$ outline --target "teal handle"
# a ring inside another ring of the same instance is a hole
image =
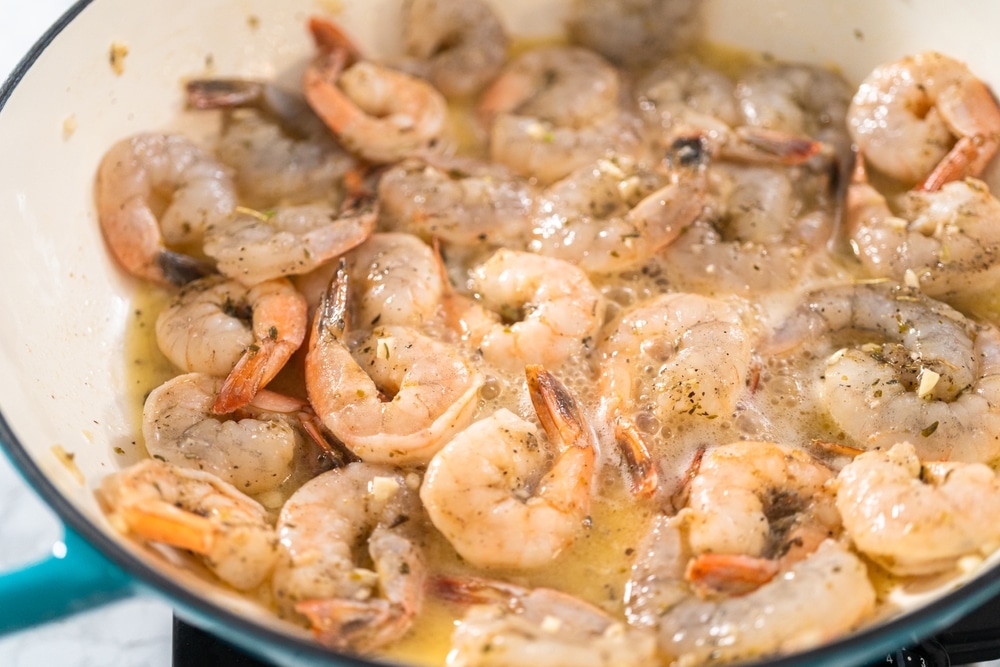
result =
[[[66,527],[62,540],[54,544],[51,554],[41,560],[19,569],[0,575],[0,634],[16,631],[68,616],[127,597],[135,594],[132,579],[75,533]]]

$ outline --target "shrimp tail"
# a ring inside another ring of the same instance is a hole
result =
[[[742,159],[756,163],[774,163],[791,166],[802,164],[814,156],[829,150],[824,143],[810,138],[762,128],[750,127],[740,127],[735,131],[737,142],[723,145],[722,152],[731,159]]]
[[[328,335],[337,340],[343,339],[349,326],[348,296],[349,290],[349,276],[346,266],[346,260],[341,259],[337,270],[333,275],[327,288],[323,294],[315,316],[312,334],[315,342]]]
[[[317,48],[321,54],[328,54],[339,50],[346,56],[345,67],[364,59],[362,51],[357,45],[344,28],[335,22],[319,16],[310,16],[308,23],[308,27]]]
[[[659,475],[657,471],[655,461],[650,453],[642,434],[632,421],[624,417],[619,416],[615,421],[615,437],[626,463],[632,482],[632,489],[633,495],[643,498],[649,498],[659,489]]]
[[[169,284],[176,286],[182,286],[188,283],[216,272],[207,264],[187,255],[162,248],[156,255],[155,261],[158,271]]]
[[[771,581],[779,570],[779,564],[775,560],[738,554],[703,553],[692,559],[688,564],[685,577],[702,597],[720,593],[731,596],[739,596],[750,592]]]
[[[498,580],[492,580],[470,576],[455,577],[443,576],[437,576],[430,581],[430,591],[438,598],[447,601],[464,605],[477,604],[508,604],[512,601],[527,594],[528,590],[519,586]]]
[[[189,108],[200,110],[207,110],[252,107],[257,107],[265,95],[265,84],[257,81],[242,79],[200,79],[190,81],[185,84],[186,100]]]
[[[146,540],[169,545],[203,555],[210,553],[215,543],[215,528],[209,519],[182,510],[174,506],[150,503],[116,508],[115,516],[124,522],[130,531]]]
[[[576,402],[566,387],[551,373],[538,364],[525,366],[525,371],[531,400],[543,428],[551,440],[569,445],[588,447],[590,445],[584,419]]]
[[[349,650],[361,653],[368,653],[400,636],[399,622],[405,617],[393,604],[381,599],[358,601],[342,599],[317,599],[298,602],[295,606],[295,610],[306,617],[310,623],[317,641],[325,646],[339,650]]]
[[[272,355],[277,344],[272,341],[262,341],[249,347],[239,360],[223,383],[212,408],[213,413],[218,415],[227,414],[245,406],[251,402],[262,386],[265,375],[268,370],[268,362]]]

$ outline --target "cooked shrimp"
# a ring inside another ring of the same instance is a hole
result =
[[[634,130],[621,115],[618,108],[619,80],[617,71],[599,56],[587,50],[574,47],[546,47],[529,51],[508,63],[501,74],[481,96],[478,111],[482,125],[489,130],[490,157],[522,176],[535,178],[544,183],[550,183],[613,150],[622,152],[637,143]]]
[[[695,0],[621,0],[614,2],[603,0],[574,0],[571,4],[567,27],[570,39],[574,42],[596,51],[618,65],[633,67],[653,64],[665,56],[690,48],[701,36],[702,15],[700,3]]]
[[[253,396],[251,402],[229,417],[216,417],[212,409],[224,381],[202,373],[188,373],[171,379],[151,392],[144,403],[142,428],[145,447],[150,456],[180,467],[204,470],[233,485],[244,493],[255,495],[277,488],[292,472],[294,457],[306,446],[301,421],[311,410],[303,401],[264,390]]]
[[[358,456],[367,461],[399,464],[427,462],[453,433],[458,432],[472,420],[478,407],[477,396],[484,379],[453,347],[404,326],[379,326],[362,336],[349,337],[348,280],[346,268],[341,268],[335,275],[316,313],[305,362],[305,380],[310,402],[327,428]]]
[[[470,286],[482,305],[502,316],[504,320],[491,328],[479,344],[485,360],[501,368],[518,370],[527,364],[540,364],[552,368],[592,347],[594,340],[603,321],[604,300],[581,268],[563,260],[501,248],[484,263],[472,270]]]
[[[523,246],[531,232],[532,220],[531,213],[534,190],[527,180],[513,174],[500,165],[468,159],[449,159],[437,158],[432,160],[412,160],[401,163],[386,171],[379,180],[378,191],[381,208],[381,223],[389,228],[414,234],[426,239],[435,238],[446,244],[500,246],[516,248]]]
[[[343,192],[341,181],[346,173],[355,166],[356,160],[338,145],[323,122],[319,119],[299,93],[292,93],[267,82],[239,79],[197,79],[186,84],[188,106],[195,109],[220,109],[225,111],[215,149],[220,160],[234,171],[241,202],[246,206],[264,210],[277,205],[292,205],[334,200]]]
[[[365,241],[374,232],[377,216],[377,208],[373,201],[360,201],[338,210],[327,204],[313,204],[280,207],[266,212],[237,208],[235,215],[226,220],[208,227],[205,234],[204,249],[206,254],[215,259],[220,272],[246,285],[251,286],[282,277],[306,273],[340,256]]]
[[[358,462],[327,472],[306,482],[285,502],[278,519],[279,555],[272,579],[272,589],[282,614],[291,618],[305,616],[320,643],[333,648],[366,654],[405,635],[422,606],[426,566],[418,540],[422,514],[417,495],[405,475],[390,467]]]
[[[601,160],[579,169],[547,188],[537,200],[533,236],[529,249],[535,252],[571,262],[589,273],[608,273],[638,268],[675,239],[700,215],[704,206],[701,181],[696,175],[684,173],[675,179],[662,178],[624,155]]]
[[[452,648],[446,663],[449,667],[569,667],[647,667],[655,661],[656,643],[654,636],[643,629],[630,627],[590,603],[554,589],[521,587],[510,583],[469,577],[440,579],[434,581],[434,590],[445,599],[464,605],[472,605],[458,622],[452,636]]]
[[[390,162],[426,151],[437,145],[443,134],[447,118],[447,106],[444,97],[426,82],[397,70],[364,59],[347,67],[347,55],[342,49],[326,53],[321,52],[306,69],[303,86],[307,100],[314,110],[333,132],[344,147],[368,161],[379,163]]]
[[[273,379],[304,340],[307,324],[306,301],[286,279],[268,281],[250,288],[220,276],[210,276],[186,285],[159,314],[156,325],[156,338],[161,351],[178,368],[187,372],[199,372],[226,377],[213,409],[217,414],[230,412],[249,403],[257,391]]]
[[[751,361],[751,345],[750,336],[736,309],[725,302],[696,294],[671,293],[662,295],[626,311],[615,323],[598,348],[601,361],[600,391],[611,419],[622,416],[632,419],[638,414],[661,423],[682,419],[710,420],[731,415],[744,394]],[[647,431],[658,431],[656,427],[647,426]]]
[[[859,155],[856,169],[847,191],[845,225],[855,252],[869,274],[902,282],[912,275],[923,292],[934,297],[947,300],[990,289],[1000,281],[1000,259],[996,252],[1000,239],[1000,202],[990,192],[985,183],[971,178],[947,183],[935,191],[909,191],[895,214],[884,196],[868,183],[863,158]]]
[[[792,565],[781,575],[746,595],[704,600],[692,595],[683,578],[689,553],[683,533],[683,518],[657,517],[649,534],[639,546],[626,594],[626,614],[632,626],[653,628],[657,633],[659,652],[677,664],[725,663],[803,651],[842,635],[869,618],[875,609],[876,596],[864,563],[837,541],[826,540],[808,557]]]
[[[407,0],[403,7],[404,44],[406,54],[420,60],[420,69],[426,70],[426,77],[441,93],[450,98],[463,97],[476,93],[496,76],[506,60],[509,39],[499,18],[489,3],[482,0]]]
[[[548,441],[548,448],[540,439],[534,424],[503,408],[477,421],[452,438],[430,461],[419,495],[432,521],[466,562],[483,567],[535,568],[552,562],[582,533],[589,508],[596,453],[593,434],[573,398],[556,378],[538,366],[527,366],[526,373],[531,399]],[[550,447],[557,449],[554,455],[546,451]]]
[[[125,534],[132,534],[148,542],[168,545],[195,553],[219,579],[240,590],[257,588],[269,576],[277,558],[277,536],[269,522],[264,508],[231,485],[208,472],[179,467],[153,459],[146,459],[130,467],[103,478],[98,494],[112,525]]]
[[[98,170],[96,192],[98,217],[104,237],[112,253],[124,269],[135,276],[158,283],[180,285],[208,273],[209,269],[196,259],[167,247],[182,248],[197,246],[207,226],[228,217],[236,206],[235,188],[230,171],[186,138],[168,134],[138,134],[118,142],[104,155]],[[157,210],[157,199],[164,199],[168,204],[161,214]]]
[[[858,550],[894,574],[903,576],[939,573],[954,568],[961,557],[992,553],[1000,544],[1000,526],[995,519],[1000,508],[1000,481],[992,469],[982,463],[921,462],[913,445],[906,442],[893,445],[890,449],[863,453],[845,466],[837,476],[837,506],[843,518],[845,530]]]
[[[862,449],[882,449],[904,440],[911,441],[922,458],[967,461],[992,461],[1000,450],[1000,331],[992,325],[973,322],[954,309],[911,288],[879,283],[842,286],[813,292],[761,350],[770,356],[803,347],[813,356],[829,355],[820,370],[823,404],[839,428]]]
[[[1000,147],[1000,108],[988,87],[970,71],[965,64],[936,52],[928,51],[877,67],[858,88],[848,111],[848,124],[852,139],[877,169],[908,185],[919,184],[919,189],[932,191],[951,181],[980,174]]]

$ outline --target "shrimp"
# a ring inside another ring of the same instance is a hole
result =
[[[480,567],[531,569],[550,563],[579,537],[588,516],[596,453],[594,437],[575,400],[557,379],[539,366],[529,366],[525,369],[530,396],[539,420],[551,446],[557,448],[554,458],[547,453],[534,424],[503,408],[477,421],[452,438],[430,461],[419,494],[431,520],[465,561]]]
[[[868,183],[863,157],[859,154],[857,164],[847,192],[845,223],[855,253],[869,274],[902,282],[912,275],[922,291],[930,296],[948,301],[990,288],[1000,282],[1000,259],[996,252],[1000,239],[997,229],[1000,218],[1000,202],[990,192],[986,184],[973,178],[950,182],[933,191],[909,191],[904,197],[897,213],[893,212],[884,196]]]
[[[808,556],[749,594],[703,600],[693,595],[683,578],[689,553],[683,530],[684,518],[660,516],[635,552],[639,555],[632,567],[632,575],[626,590],[626,617],[633,626],[653,629],[657,635],[659,652],[674,664],[728,663],[803,651],[843,635],[871,617],[875,608],[876,596],[864,562],[835,540],[825,540]]]
[[[967,461],[991,461],[1000,453],[1000,350],[1000,330],[991,324],[974,322],[947,305],[927,297],[914,288],[880,283],[839,286],[811,293],[761,349],[762,354],[777,355],[809,345],[810,355],[828,355],[815,373],[822,376],[821,401],[838,427],[863,450],[883,449],[904,440],[911,441],[922,458]]]
[[[173,378],[151,392],[144,403],[142,429],[146,449],[150,456],[181,467],[204,470],[233,485],[246,494],[255,495],[278,488],[291,474],[296,455],[307,447],[300,421],[310,418],[310,408],[303,401],[264,390],[253,396],[251,402],[229,418],[214,417],[212,408],[224,380],[200,373],[188,373]]]
[[[546,588],[527,588],[504,582],[466,577],[439,579],[433,582],[434,590],[445,599],[464,605],[472,605],[457,624],[452,636],[452,649],[447,658],[447,667],[520,667],[524,665],[539,667],[646,667],[655,662],[656,642],[652,634],[641,628],[632,628],[590,603],[557,590]]]
[[[750,336],[736,309],[725,302],[696,294],[672,293],[662,295],[632,308],[618,319],[598,347],[601,366],[600,393],[610,419],[652,420],[660,424],[686,418],[709,420],[732,414],[745,391],[751,360]],[[659,428],[647,424],[645,430],[655,432]]]
[[[406,326],[377,326],[364,336],[349,338],[348,281],[347,267],[341,267],[334,276],[316,313],[305,362],[305,380],[310,402],[326,427],[362,460],[399,464],[427,462],[453,433],[458,432],[472,420],[478,407],[477,396],[485,378],[452,347]]]
[[[342,190],[342,179],[356,164],[356,160],[338,145],[323,122],[317,117],[301,95],[262,81],[238,79],[197,79],[186,83],[187,103],[190,108],[202,110],[223,110],[222,126],[214,149],[220,160],[234,171],[241,203],[252,208],[264,210],[277,205],[294,205],[334,199]]]
[[[503,316],[504,320],[490,328],[479,344],[485,359],[496,366],[510,370],[520,369],[526,364],[541,364],[551,368],[579,355],[592,346],[603,320],[604,300],[583,271],[569,262],[553,258],[501,248],[486,261],[472,270],[470,288],[482,305]]]
[[[859,87],[848,110],[847,121],[852,140],[879,171],[908,185],[917,184],[918,189],[932,191],[951,181],[979,175],[1000,148],[1000,108],[988,87],[961,62],[930,50],[875,68]]]
[[[534,190],[527,180],[513,174],[503,166],[467,159],[452,158],[448,160],[439,158],[432,160],[412,160],[403,162],[387,170],[379,180],[378,191],[382,214],[381,221],[387,228],[412,233],[426,239],[435,238],[446,244],[465,246],[485,245],[489,246],[522,247],[525,238],[531,234]]]
[[[280,207],[266,212],[238,208],[235,215],[225,221],[209,226],[205,234],[204,249],[206,254],[215,259],[220,272],[246,285],[251,286],[282,277],[307,273],[364,242],[374,230],[378,213],[375,201],[350,202],[339,210],[327,204],[312,204]]]
[[[631,68],[653,64],[666,56],[685,50],[694,44],[701,36],[702,17],[700,3],[695,0],[623,0],[616,2],[601,0],[574,0],[571,5],[567,28],[569,36],[573,42],[596,51],[616,64]]]
[[[639,145],[635,130],[621,113],[618,104],[620,82],[617,71],[599,56],[587,50],[574,47],[546,47],[529,51],[508,63],[500,75],[481,96],[477,110],[482,126],[489,131],[489,152],[493,161],[501,163],[519,175],[551,183],[613,150],[624,152]]]
[[[278,518],[277,532],[279,539],[278,559],[272,578],[272,591],[285,618],[306,618],[319,642],[334,649],[366,653],[404,637],[422,606],[426,564],[418,539],[422,515],[417,495],[406,476],[391,467],[358,462],[322,474],[305,483],[285,503]],[[367,554],[365,561],[358,558],[359,551]]]
[[[476,93],[495,77],[505,62],[509,40],[502,23],[490,4],[482,0],[407,0],[403,10],[404,42],[406,54],[421,61],[418,69],[426,71],[425,77],[447,98],[466,97]]]
[[[701,214],[703,207],[702,187],[697,177],[683,174],[671,181],[658,176],[627,157],[600,159],[595,163],[581,168],[547,188],[537,200],[533,237],[529,245],[531,251],[571,262],[589,273],[609,273],[638,268],[675,239]]]
[[[333,132],[344,147],[366,160],[377,163],[391,162],[433,149],[441,140],[447,120],[447,106],[444,97],[428,83],[397,70],[366,60],[347,66],[348,54],[342,49],[325,52],[321,52],[305,70],[303,84],[306,98],[312,108]]]
[[[954,568],[962,557],[988,554],[1000,546],[1000,528],[995,519],[1000,508],[1000,480],[991,468],[981,463],[921,462],[913,445],[903,441],[886,450],[861,453],[838,473],[836,503],[844,522],[845,530],[857,549],[892,573],[903,576],[936,574]]]
[[[112,253],[121,266],[132,275],[163,285],[181,285],[209,273],[210,269],[197,259],[169,248],[196,247],[206,227],[228,217],[236,207],[236,192],[230,171],[189,140],[178,135],[145,133],[132,136],[115,143],[103,157],[97,173],[96,201],[99,220],[104,237]],[[158,203],[165,199],[166,207],[158,214]]]
[[[307,307],[304,299],[286,279],[268,281],[250,288],[216,274],[186,285],[159,314],[156,324],[156,337],[160,350],[180,370],[226,377],[213,408],[216,413],[228,413],[249,403],[257,392],[275,377],[304,340],[307,326]]]
[[[147,459],[104,478],[97,493],[112,525],[124,534],[132,534],[144,541],[167,545],[192,552],[221,580],[238,590],[251,590],[263,583],[271,573],[277,559],[277,535],[267,519],[267,512],[259,503],[244,495],[230,484],[205,471],[189,469],[153,459]]]

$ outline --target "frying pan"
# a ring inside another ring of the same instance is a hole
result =
[[[65,537],[44,561],[0,577],[0,630],[10,632],[140,592],[153,592],[173,605],[179,617],[267,660],[288,665],[370,665],[320,648],[304,633],[292,631],[236,596],[119,537],[104,518],[92,493],[101,478],[135,459],[138,416],[127,352],[138,287],[113,264],[100,236],[93,203],[93,179],[100,156],[116,139],[139,131],[180,127],[197,134],[197,120],[184,115],[180,81],[187,76],[211,74],[279,79],[295,85],[312,47],[304,28],[310,13],[334,13],[369,52],[386,56],[398,52],[399,30],[394,22],[401,0],[213,0],[80,0],[47,32],[0,90],[0,314],[0,436],[7,456],[65,524]],[[781,58],[836,65],[855,84],[877,64],[932,48],[966,61],[985,80],[1000,84],[1000,5],[986,0],[968,0],[945,7],[935,0],[842,0],[834,3],[817,0],[709,0],[703,3],[709,37],[719,43],[769,52]],[[768,664],[845,665],[863,663],[943,629],[1000,591],[1000,569],[993,558],[964,582],[913,597],[911,610],[818,649],[773,660]],[[567,3],[556,0],[507,0],[495,3],[509,30],[524,38],[559,35]],[[127,49],[119,72],[108,63],[112,48]]]

